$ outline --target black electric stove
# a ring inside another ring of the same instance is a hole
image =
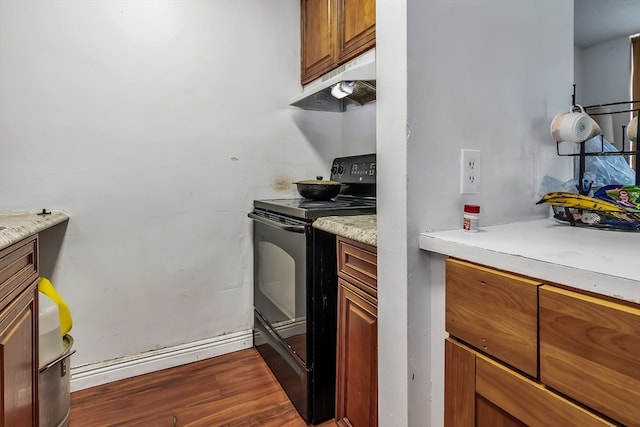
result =
[[[324,216],[372,214],[376,212],[375,184],[376,174],[375,154],[335,158],[331,170],[331,180],[342,182],[341,190],[334,200],[316,201],[302,198],[262,200],[254,200],[254,210],[248,215],[253,221],[254,272],[254,345],[268,365],[298,411],[308,424],[317,424],[335,416],[336,337],[337,323],[337,260],[335,235],[312,227],[314,220]]]

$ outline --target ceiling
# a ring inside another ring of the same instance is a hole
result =
[[[640,33],[640,0],[574,0],[574,45],[582,48],[632,34]]]

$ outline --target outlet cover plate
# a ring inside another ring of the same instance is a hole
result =
[[[464,195],[467,194],[480,194],[480,184],[481,180],[480,177],[481,171],[480,150],[470,149],[461,149],[460,186],[460,193]]]

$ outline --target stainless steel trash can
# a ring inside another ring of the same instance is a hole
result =
[[[39,402],[39,427],[66,427],[69,425],[70,405],[70,357],[76,350],[72,350],[73,344],[73,338],[68,334],[63,337],[64,345],[63,353],[53,361],[39,368],[38,390]]]

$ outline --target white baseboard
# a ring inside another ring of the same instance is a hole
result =
[[[252,347],[252,330],[246,330],[199,341],[155,350],[132,356],[101,362],[89,364],[71,368],[71,375],[70,384],[71,392],[131,377],[177,366]]]

